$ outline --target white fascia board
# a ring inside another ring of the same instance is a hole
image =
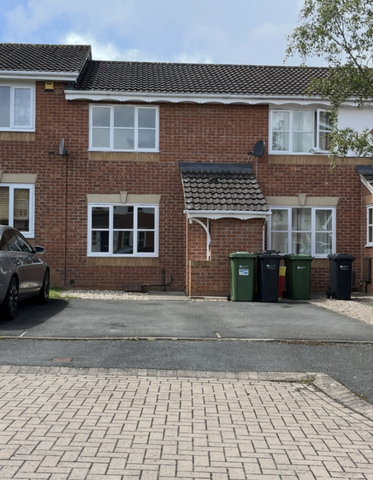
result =
[[[257,95],[253,96],[245,95],[236,95],[214,94],[210,95],[204,94],[186,94],[130,92],[96,91],[83,91],[65,90],[65,96],[66,100],[114,101],[125,102],[139,102],[152,103],[164,102],[177,103],[186,102],[202,104],[204,103],[231,104],[267,104],[280,105],[292,103],[301,105],[316,104],[320,104],[329,105],[329,102],[321,99],[321,97],[293,96],[273,96]]]
[[[11,80],[39,80],[43,81],[46,80],[51,81],[72,82],[76,81],[79,75],[79,72],[68,73],[66,72],[50,72],[28,71],[0,71],[0,79]]]
[[[372,195],[373,193],[373,186],[367,181],[363,175],[360,175],[360,177],[361,181],[366,188],[371,192]]]
[[[216,220],[224,218],[235,218],[245,220],[259,218],[267,219],[271,216],[272,212],[241,211],[225,211],[221,210],[213,211],[210,210],[206,211],[192,211],[186,210],[183,212],[187,214],[188,219],[197,218],[207,218],[212,220]]]

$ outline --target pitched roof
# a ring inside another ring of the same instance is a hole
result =
[[[80,72],[86,61],[91,58],[91,47],[80,45],[45,45],[23,44],[6,44],[2,43],[0,46],[0,72],[49,72],[76,73]]]
[[[253,172],[253,168],[252,164],[196,163],[179,163],[179,167],[181,174],[184,191],[185,209],[189,211],[194,211],[198,210],[207,211],[222,211],[263,212],[268,211],[268,207],[259,185]]]
[[[373,189],[373,166],[363,165],[356,165],[355,168],[358,174],[362,175],[365,179],[372,187]]]
[[[313,77],[322,78],[328,74],[328,68],[308,67],[233,65],[217,64],[196,64],[133,62],[88,61],[73,90],[88,91],[139,92],[174,94],[216,94],[239,95],[281,95],[285,96],[294,95],[304,95],[307,87]]]

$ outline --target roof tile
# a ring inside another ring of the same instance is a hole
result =
[[[269,210],[267,204],[253,171],[252,164],[222,164],[200,163],[180,163],[179,168],[181,173],[184,191],[185,206],[186,210],[237,211],[256,211],[260,212]]]

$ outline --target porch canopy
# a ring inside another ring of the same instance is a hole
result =
[[[204,163],[194,163],[180,162],[179,167],[181,174],[184,193],[185,207],[185,212],[190,223],[194,221],[198,223],[205,229],[207,236],[207,259],[209,259],[209,247],[211,240],[209,230],[209,221],[225,218],[235,218],[243,220],[262,218],[265,224],[271,214],[265,199],[253,171],[253,164]],[[201,219],[207,219],[205,224]],[[264,228],[263,230],[263,243],[264,241]]]

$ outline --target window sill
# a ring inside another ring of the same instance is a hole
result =
[[[0,131],[0,140],[11,141],[35,141],[35,132],[33,131]]]
[[[372,248],[373,246],[373,244],[367,244],[366,243],[365,248]]]
[[[159,257],[87,257],[87,266],[102,266],[127,267],[131,266],[136,267],[141,267],[158,266],[159,262]]]
[[[102,151],[96,151],[88,150],[88,160],[93,161],[117,161],[144,162],[159,162],[159,152],[124,152]]]

